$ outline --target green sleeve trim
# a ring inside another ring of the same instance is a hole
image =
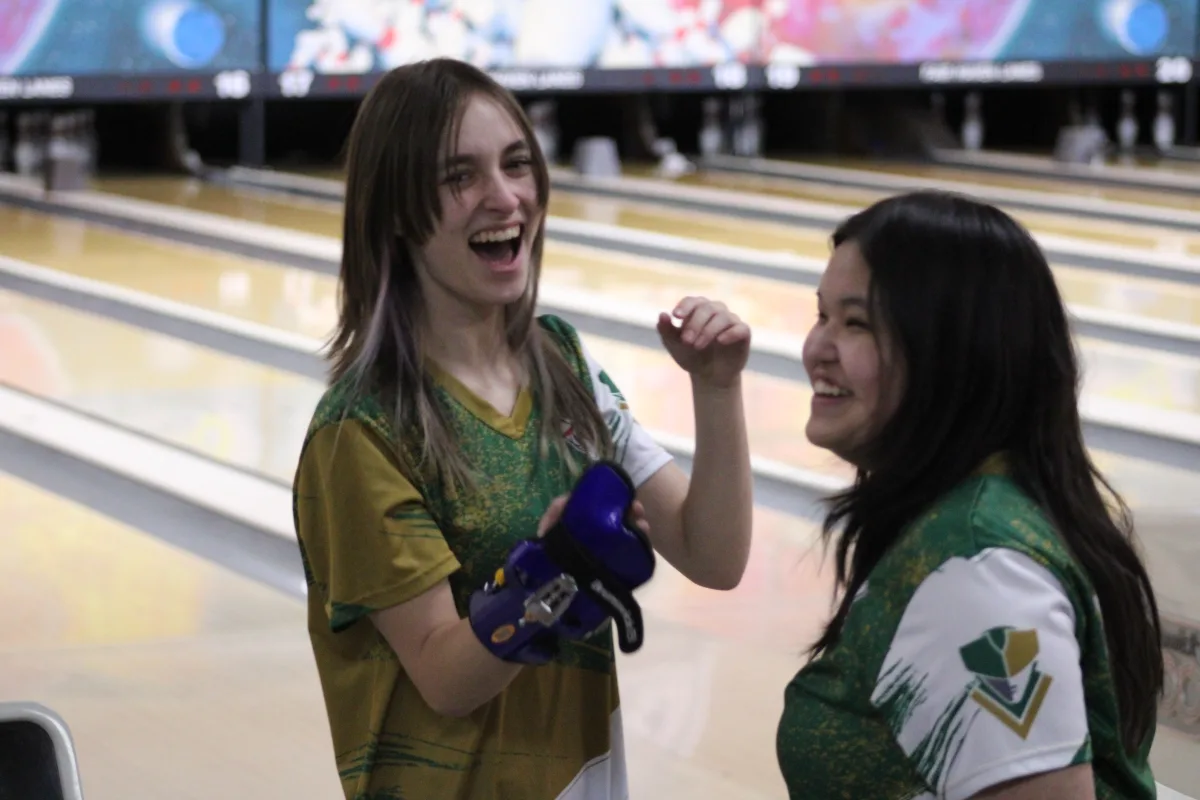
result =
[[[422,538],[444,538],[441,530],[425,508],[405,504],[389,511],[386,518],[402,525],[408,530],[384,530],[385,535],[402,537],[411,536]]]
[[[1071,761],[1070,766],[1075,766],[1093,762],[1093,756],[1090,732],[1085,738],[1082,744]]]
[[[341,632],[351,627],[360,619],[371,613],[374,609],[363,605],[347,604],[333,601],[331,605],[330,624],[331,630],[336,633]]]

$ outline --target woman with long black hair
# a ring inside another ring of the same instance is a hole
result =
[[[807,438],[857,466],[855,483],[833,500],[825,524],[826,537],[835,537],[839,605],[806,666],[787,687],[777,741],[781,767],[792,798],[1057,798],[1153,798],[1156,787],[1147,762],[1163,680],[1158,612],[1149,579],[1134,546],[1129,511],[1092,464],[1083,441],[1077,401],[1079,375],[1067,315],[1046,259],[1028,232],[997,208],[953,195],[923,192],[888,198],[848,219],[833,235],[835,249],[818,291],[819,317],[805,344],[804,362],[814,388]]]

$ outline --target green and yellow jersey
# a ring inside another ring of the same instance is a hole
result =
[[[452,377],[434,367],[437,389],[464,453],[480,477],[475,490],[455,496],[432,483],[415,485],[400,474],[398,454],[407,441],[394,430],[386,409],[370,396],[349,400],[345,385],[333,385],[318,404],[303,448],[294,485],[295,518],[308,584],[309,633],[325,698],[337,764],[346,798],[356,800],[450,800],[478,798],[625,800],[627,793],[618,689],[611,626],[584,642],[565,642],[555,662],[525,669],[501,694],[465,718],[438,716],[425,702],[368,616],[371,612],[405,602],[449,578],[459,613],[465,618],[469,596],[495,573],[516,541],[531,536],[551,499],[568,491],[574,481],[559,458],[539,455],[539,404],[528,390],[521,391],[511,415],[503,416]],[[639,486],[671,459],[635,421],[621,393],[584,348],[576,332],[560,319],[542,316],[538,324],[559,343],[581,379],[589,386],[613,435],[618,459]]]

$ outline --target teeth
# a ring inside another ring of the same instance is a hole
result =
[[[816,394],[824,396],[840,397],[841,396],[849,396],[851,392],[822,379],[817,379],[814,383],[813,387]]]
[[[505,242],[516,238],[520,235],[521,225],[517,224],[504,229],[487,231],[480,232],[470,237],[469,242],[476,243]]]

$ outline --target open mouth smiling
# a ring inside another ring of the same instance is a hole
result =
[[[813,381],[813,389],[815,394],[822,397],[831,398],[836,398],[847,397],[852,394],[849,390],[839,386],[826,379],[819,378]]]
[[[506,226],[479,231],[471,236],[468,242],[473,251],[486,262],[500,266],[507,266],[515,260],[521,249],[525,225],[519,223],[514,223]]]

